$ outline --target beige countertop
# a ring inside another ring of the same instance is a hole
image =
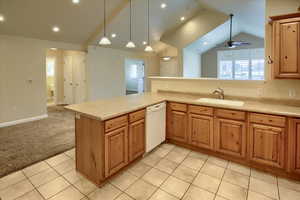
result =
[[[253,100],[254,99],[248,100],[247,99],[243,100],[246,103],[242,106],[232,106],[216,104],[205,103],[201,103],[196,100],[200,98],[206,96],[200,95],[180,93],[166,93],[160,92],[158,93],[148,93],[132,95],[124,96],[90,102],[79,104],[70,105],[65,107],[66,109],[71,110],[77,113],[84,114],[100,120],[106,120],[124,114],[144,108],[151,105],[165,101],[173,101],[183,103],[216,107],[255,112],[270,114],[281,115],[293,117],[300,117],[300,106],[289,105],[284,102],[265,101]]]

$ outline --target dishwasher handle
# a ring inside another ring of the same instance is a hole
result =
[[[162,104],[157,104],[153,106],[151,106],[147,108],[147,112],[154,112],[164,109],[166,107],[165,103],[160,103]]]

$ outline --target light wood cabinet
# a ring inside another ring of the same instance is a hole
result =
[[[216,151],[225,154],[237,157],[242,157],[243,159],[246,155],[246,140],[247,138],[246,123],[242,121],[237,121],[229,119],[216,118],[215,123],[215,147]]]
[[[129,129],[129,160],[130,162],[134,160],[145,153],[145,119],[141,119],[141,120],[131,123],[130,122]]]
[[[116,172],[128,164],[128,126],[123,126],[123,127],[107,133],[105,135],[105,176],[108,177]]]
[[[174,140],[181,142],[187,142],[187,113],[176,111],[171,111],[170,118],[171,116],[171,124],[169,137]]]
[[[280,127],[276,127],[268,125],[266,125],[251,123],[249,129],[249,157],[251,161],[257,163],[274,167],[283,168],[284,166],[284,156],[285,142],[284,137],[285,133],[285,129]]]
[[[188,118],[189,124],[189,143],[192,145],[208,149],[213,149],[213,117],[209,116],[202,115],[196,114],[189,114],[189,120]]]
[[[287,117],[267,114],[246,112],[237,110],[225,109],[179,103],[169,102],[167,108],[167,139],[176,144],[196,150],[203,151],[209,154],[223,158],[268,171],[278,175],[285,175],[299,180],[300,170],[300,119],[290,118],[287,121]],[[76,113],[76,129],[76,169],[93,182],[99,186],[104,183],[106,179],[116,173],[134,160],[142,156],[145,152],[145,123],[145,111],[144,109],[103,121],[94,119]]]
[[[288,156],[289,156],[290,170],[295,173],[300,174],[300,119],[291,119],[290,122],[289,141],[288,143],[289,147]]]
[[[167,123],[167,136],[168,138],[179,142],[183,142],[187,143],[188,142],[187,129],[187,122],[188,116],[186,110],[187,105],[183,104],[174,103],[170,103],[168,104]]]
[[[272,21],[273,29],[272,48],[273,70],[274,78],[283,79],[300,79],[300,14],[292,15],[279,16],[271,17]]]

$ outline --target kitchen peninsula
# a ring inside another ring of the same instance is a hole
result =
[[[162,102],[167,102],[167,124],[166,137],[168,142],[212,155],[266,171],[278,175],[300,180],[300,108],[298,102],[288,105],[283,102],[239,98],[240,104],[235,104],[236,101],[212,101],[203,101],[203,97],[212,97],[207,95],[164,92],[137,94],[67,106],[66,108],[75,112],[76,138],[76,167],[78,171],[99,186],[107,179],[135,160],[143,156],[145,152],[145,123],[147,119],[145,117],[146,107]]]

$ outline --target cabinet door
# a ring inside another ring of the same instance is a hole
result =
[[[140,120],[130,124],[129,127],[129,160],[132,161],[145,153],[145,120],[143,119],[141,120]]]
[[[226,154],[238,157],[245,157],[246,153],[246,141],[247,137],[246,124],[245,122],[216,118],[216,123],[215,128],[216,126],[215,135],[215,145],[216,151]]]
[[[186,142],[188,141],[187,134],[187,114],[188,113],[171,110],[169,115],[170,119],[169,118],[170,122],[168,133],[168,137],[171,139],[181,142]]]
[[[251,161],[262,164],[280,168],[284,168],[284,147],[285,149],[284,135],[285,133],[284,128],[281,128],[263,125],[254,124],[250,124],[249,137],[249,157]]]
[[[105,134],[105,176],[107,177],[113,174],[119,170],[126,165],[127,165],[128,161],[128,126],[125,126]]]
[[[290,124],[289,139],[289,151],[288,156],[289,154],[290,170],[293,172],[300,174],[300,119],[292,119]]]
[[[189,141],[192,145],[200,147],[209,149],[213,149],[213,117],[200,115],[194,114],[189,114]]]
[[[289,19],[287,20],[282,20],[274,23],[274,44],[273,51],[275,51],[273,56],[274,58],[274,66],[275,78],[300,78],[300,53],[299,49],[300,45],[300,19],[297,20],[293,19]]]

